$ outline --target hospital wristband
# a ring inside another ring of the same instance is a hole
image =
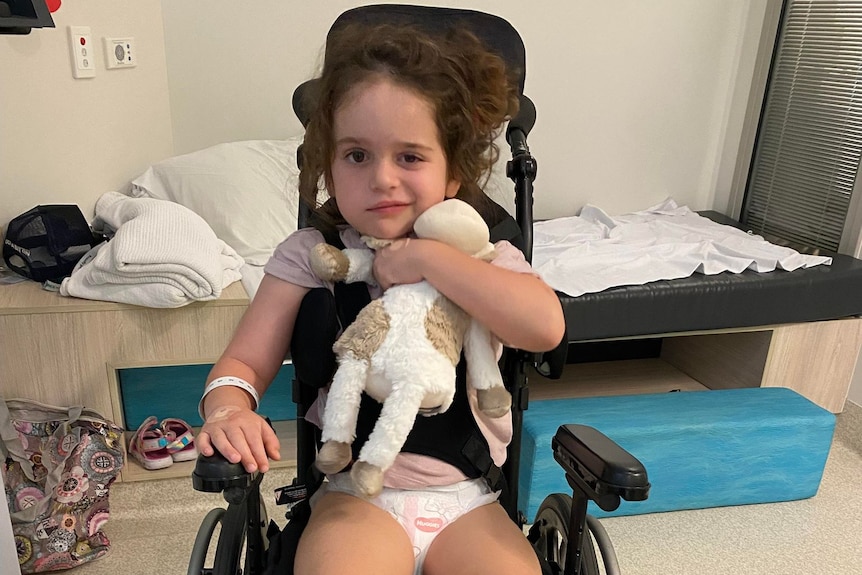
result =
[[[204,401],[208,393],[219,387],[226,386],[239,387],[251,395],[254,402],[252,409],[256,410],[260,403],[260,398],[256,389],[249,383],[241,378],[230,376],[223,376],[215,379],[208,383],[200,400],[198,408],[198,412],[202,420],[207,420],[203,411]]]

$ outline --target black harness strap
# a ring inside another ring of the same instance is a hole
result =
[[[490,241],[495,242],[503,240],[507,240],[519,249],[523,249],[523,239],[520,228],[514,219],[510,217],[506,217],[490,229]]]

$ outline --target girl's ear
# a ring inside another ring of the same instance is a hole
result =
[[[323,178],[325,189],[326,187],[326,192],[331,198],[335,198],[335,187],[332,181],[331,173],[328,171],[323,174]]]
[[[455,197],[459,191],[462,183],[458,180],[452,179],[447,183],[445,195],[446,199],[450,199]]]

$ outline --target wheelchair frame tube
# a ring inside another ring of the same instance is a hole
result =
[[[584,493],[574,487],[572,501],[572,507],[569,526],[568,550],[566,555],[564,571],[564,575],[579,575],[582,561],[584,540],[585,539],[587,510],[589,500]]]
[[[508,450],[507,459],[504,465],[504,473],[509,488],[508,501],[503,501],[503,506],[517,525],[522,526],[529,520],[520,515],[518,508],[520,453],[522,435],[523,413],[529,406],[529,393],[526,366],[535,362],[533,355],[522,350],[513,350],[503,367],[503,377],[507,382],[512,398],[512,413],[513,435],[510,445],[515,447]],[[533,182],[537,174],[537,163],[530,153],[526,143],[526,132],[522,145],[512,147],[512,159],[507,162],[506,170],[507,176],[514,182],[516,221],[521,229],[523,241],[523,253],[528,262],[532,262],[533,236],[532,220],[533,196]]]
[[[521,230],[525,257],[528,262],[532,262],[533,236],[533,230],[532,226],[533,218],[532,212],[533,204],[533,182],[537,174],[537,163],[528,150],[517,152],[507,164],[507,176],[514,182],[515,200],[515,218]]]
[[[503,368],[503,378],[512,396],[512,406],[511,413],[513,429],[513,433],[506,461],[503,466],[508,492],[504,492],[504,497],[501,503],[511,518],[517,525],[522,526],[529,521],[526,517],[521,516],[518,507],[519,475],[523,418],[523,411],[527,409],[529,398],[526,372],[525,367],[530,354],[521,350],[512,350],[507,355]]]

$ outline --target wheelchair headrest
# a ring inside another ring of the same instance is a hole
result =
[[[519,93],[523,93],[526,70],[525,48],[521,36],[508,21],[495,15],[472,10],[436,7],[389,4],[382,4],[358,7],[344,12],[336,20],[330,29],[329,35],[346,25],[353,24],[363,24],[374,25],[381,24],[410,25],[431,35],[438,35],[450,30],[463,29],[469,30],[479,38],[488,49],[496,53],[503,59],[511,72],[517,73]]]
[[[508,69],[516,75],[522,108],[532,109],[533,122],[535,121],[535,109],[530,101],[523,96],[526,70],[525,46],[519,34],[509,22],[497,16],[482,12],[462,9],[403,5],[370,5],[355,8],[342,13],[331,26],[327,39],[335,32],[347,25],[354,24],[376,25],[380,24],[411,25],[434,36],[449,30],[464,28],[474,33],[485,46],[503,59]],[[298,119],[306,128],[318,94],[318,80],[312,79],[303,83],[295,89],[292,99],[292,106]],[[530,126],[523,133],[528,133],[533,124],[529,122]]]
[[[304,82],[295,89],[292,98],[292,106],[295,114],[305,128],[307,127],[311,114],[318,99],[319,87],[319,79],[312,79]],[[301,159],[298,159],[297,165],[301,166]]]

